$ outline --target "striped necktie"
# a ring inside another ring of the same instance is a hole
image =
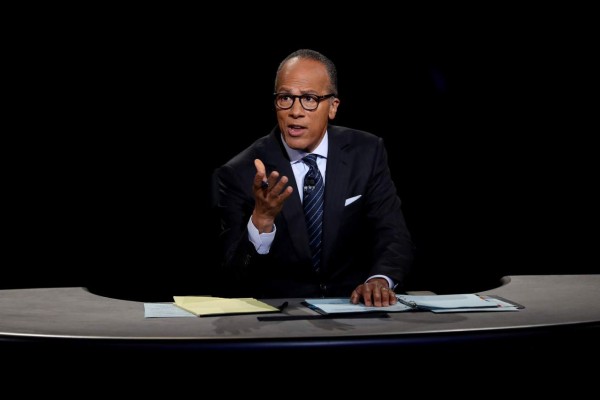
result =
[[[303,205],[308,233],[313,265],[315,272],[319,270],[321,259],[322,227],[324,188],[323,180],[316,162],[317,154],[309,154],[301,160],[308,165],[309,169],[304,179],[303,194]]]

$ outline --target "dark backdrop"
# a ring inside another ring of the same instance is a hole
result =
[[[218,266],[210,199],[210,173],[276,124],[272,99],[274,74],[280,60],[292,51],[305,46],[324,52],[338,65],[341,105],[335,123],[372,132],[386,139],[391,168],[419,254],[408,288],[444,292],[478,291],[494,286],[504,274],[598,273],[598,257],[593,251],[593,195],[595,188],[593,129],[582,121],[591,109],[584,100],[597,74],[585,26],[568,32],[553,27],[474,26],[469,29],[448,24],[404,32],[387,25],[367,34],[343,25],[301,41],[301,30],[287,40],[277,40],[277,30],[262,34],[245,29],[224,40],[221,30],[202,30],[194,26],[142,29],[95,24],[91,29],[85,22],[21,31],[9,45],[10,123],[5,126],[4,167],[4,255],[1,288],[82,285],[104,294],[143,299],[168,299],[173,295],[210,293],[210,273]]]

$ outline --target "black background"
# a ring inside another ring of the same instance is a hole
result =
[[[335,123],[371,132],[385,139],[392,171],[419,254],[408,289],[442,292],[478,291],[495,286],[502,275],[599,273],[595,239],[596,146],[592,144],[598,128],[586,121],[593,112],[597,67],[590,33],[584,23],[531,23],[531,19],[463,24],[449,19],[405,29],[394,19],[374,21],[376,29],[363,29],[362,25],[285,20],[260,26],[217,23],[218,28],[204,28],[201,22],[130,19],[121,21],[80,19],[76,21],[44,22],[13,31],[6,52],[8,100],[3,149],[3,271],[0,288],[86,286],[99,293],[147,300],[210,292],[210,273],[218,265],[210,200],[210,173],[276,124],[272,98],[275,71],[281,59],[298,48],[310,47],[330,57],[338,67],[341,105]]]

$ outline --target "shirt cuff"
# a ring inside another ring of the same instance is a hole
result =
[[[396,285],[394,283],[391,279],[384,275],[372,275],[374,276],[370,276],[365,282],[365,283],[374,278],[382,278],[386,280],[388,282],[389,288],[394,289]],[[258,230],[257,231],[258,233]]]
[[[273,231],[269,233],[264,233],[260,234],[258,230],[254,225],[251,218],[250,218],[247,225],[248,237],[251,242],[254,246],[258,254],[268,254],[276,233],[276,227],[274,223],[273,227]]]

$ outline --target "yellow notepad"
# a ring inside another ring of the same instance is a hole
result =
[[[205,296],[174,296],[175,305],[198,316],[213,316],[260,313],[279,312],[281,310],[277,308],[253,298],[225,298]]]

